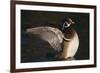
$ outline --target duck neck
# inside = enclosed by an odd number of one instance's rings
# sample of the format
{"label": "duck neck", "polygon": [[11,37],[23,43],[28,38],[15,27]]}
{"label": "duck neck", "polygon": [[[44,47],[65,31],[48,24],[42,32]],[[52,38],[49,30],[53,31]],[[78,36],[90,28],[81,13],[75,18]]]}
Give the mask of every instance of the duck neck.
{"label": "duck neck", "polygon": [[60,55],[60,58],[63,59],[67,59],[68,58],[67,53],[67,49],[69,45],[70,39],[66,40],[68,39],[63,39],[62,47],[63,49]]}

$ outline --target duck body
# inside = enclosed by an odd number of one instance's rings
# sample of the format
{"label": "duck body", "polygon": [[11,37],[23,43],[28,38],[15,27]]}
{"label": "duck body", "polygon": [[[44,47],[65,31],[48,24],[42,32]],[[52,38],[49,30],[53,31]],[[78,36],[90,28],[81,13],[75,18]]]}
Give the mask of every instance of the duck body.
{"label": "duck body", "polygon": [[78,35],[74,29],[70,28],[67,29],[69,30],[67,30],[63,33],[62,31],[57,28],[55,28],[47,26],[42,26],[40,27],[30,28],[25,31],[28,33],[29,33],[37,35],[43,40],[49,42],[49,43],[54,49],[54,50],[58,52],[56,56],[54,57],[61,59],[59,58],[64,59],[66,59],[70,57],[74,57],[74,56],[76,53],[78,49],[79,45],[79,40]]}

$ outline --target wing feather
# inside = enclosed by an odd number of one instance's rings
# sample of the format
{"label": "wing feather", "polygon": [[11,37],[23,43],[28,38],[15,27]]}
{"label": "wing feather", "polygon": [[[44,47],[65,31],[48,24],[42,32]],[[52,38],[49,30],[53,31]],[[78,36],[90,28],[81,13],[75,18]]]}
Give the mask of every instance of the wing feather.
{"label": "wing feather", "polygon": [[58,28],[56,28],[45,26],[47,27],[40,27],[30,28],[26,30],[26,32],[37,35],[43,40],[48,42],[56,51],[61,51],[62,50],[61,45],[61,44],[63,40],[64,35],[63,34]]}

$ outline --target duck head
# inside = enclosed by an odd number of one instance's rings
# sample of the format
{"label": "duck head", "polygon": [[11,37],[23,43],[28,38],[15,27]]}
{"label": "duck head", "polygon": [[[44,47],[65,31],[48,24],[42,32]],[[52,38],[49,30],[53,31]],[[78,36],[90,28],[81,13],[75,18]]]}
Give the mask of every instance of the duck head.
{"label": "duck head", "polygon": [[76,23],[70,18],[66,18],[64,24],[63,22],[62,31],[63,31],[67,28]]}

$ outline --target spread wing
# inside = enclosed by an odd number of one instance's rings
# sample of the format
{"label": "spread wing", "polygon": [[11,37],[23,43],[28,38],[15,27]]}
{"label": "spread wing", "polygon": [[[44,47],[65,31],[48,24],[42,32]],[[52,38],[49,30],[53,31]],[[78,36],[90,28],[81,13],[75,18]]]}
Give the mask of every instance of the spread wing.
{"label": "spread wing", "polygon": [[26,30],[26,32],[36,35],[39,37],[43,40],[49,43],[54,49],[55,50],[59,52],[62,50],[61,45],[61,44],[63,40],[64,35],[63,34],[59,29],[51,27],[46,27],[48,26],[44,27],[40,27],[30,28]]}

